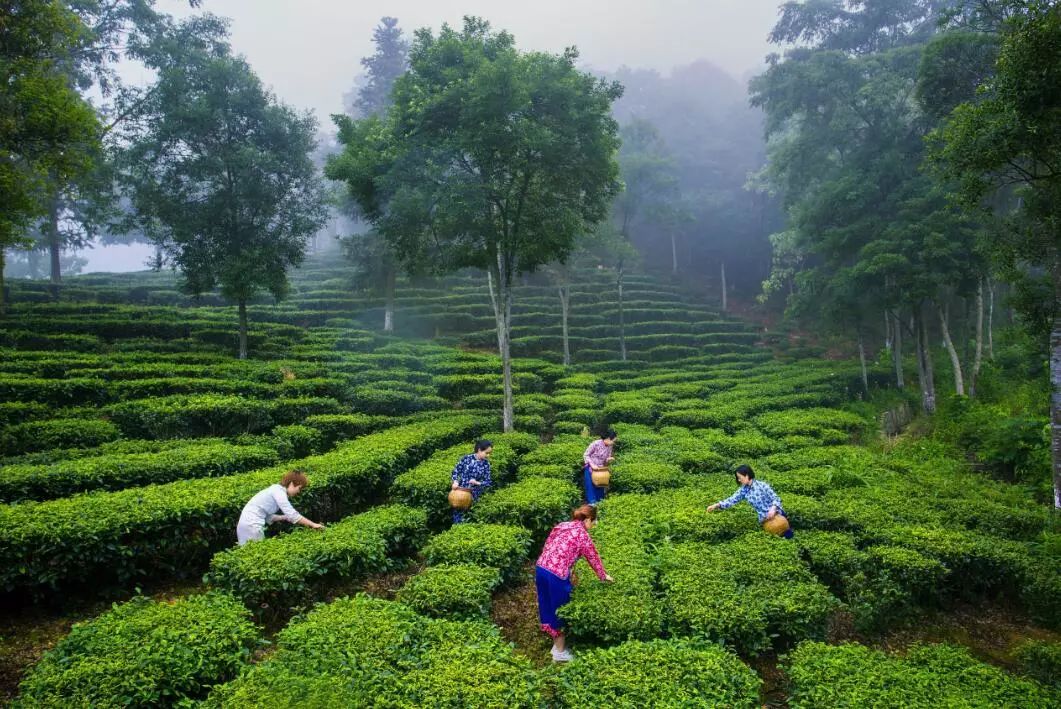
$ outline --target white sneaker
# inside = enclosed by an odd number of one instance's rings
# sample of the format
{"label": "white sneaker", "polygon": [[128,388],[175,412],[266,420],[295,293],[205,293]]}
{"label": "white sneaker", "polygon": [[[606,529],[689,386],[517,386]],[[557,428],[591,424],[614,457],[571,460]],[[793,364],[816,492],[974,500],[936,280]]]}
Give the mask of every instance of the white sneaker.
{"label": "white sneaker", "polygon": [[555,649],[551,651],[552,657],[554,662],[567,662],[573,660],[573,655],[569,649],[566,649],[558,653]]}

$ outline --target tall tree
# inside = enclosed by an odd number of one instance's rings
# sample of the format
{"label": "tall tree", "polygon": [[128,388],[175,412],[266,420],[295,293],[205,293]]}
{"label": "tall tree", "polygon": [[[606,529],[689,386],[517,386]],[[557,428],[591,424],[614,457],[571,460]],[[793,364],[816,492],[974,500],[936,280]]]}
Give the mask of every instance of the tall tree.
{"label": "tall tree", "polygon": [[79,18],[61,3],[53,0],[0,1],[0,100],[0,314],[5,306],[3,283],[4,252],[9,248],[27,245],[26,230],[35,218],[47,213],[49,206],[47,185],[54,180],[71,180],[89,171],[92,165],[91,154],[99,146],[99,123],[91,106],[79,95],[66,70],[72,60],[88,43],[88,31]]}
{"label": "tall tree", "polygon": [[[374,54],[361,59],[361,63],[365,70],[365,80],[357,92],[357,98],[353,105],[354,115],[362,117],[381,116],[389,109],[394,82],[407,70],[409,46],[395,17],[383,17],[373,33]],[[388,332],[394,331],[395,293],[399,262],[389,242],[376,231],[369,230],[344,238],[344,251],[358,273],[358,282],[368,290],[382,293],[384,297],[384,310],[383,331]],[[356,205],[350,202],[351,212],[357,213]]]}
{"label": "tall tree", "polygon": [[314,149],[316,121],[310,114],[300,114],[276,101],[242,58],[231,55],[225,42],[213,41],[203,48],[173,47],[148,59],[158,72],[158,80],[141,111],[143,118],[128,150],[128,167],[134,204],[141,218],[152,225],[174,264],[183,272],[185,289],[197,295],[216,287],[239,307],[239,358],[247,357],[247,302],[263,289],[279,299],[288,291],[287,269],[302,262],[308,238],[325,222],[324,195],[309,153]]}
{"label": "tall tree", "polygon": [[368,119],[360,125],[338,118],[346,151],[329,166],[330,177],[346,179],[364,213],[404,260],[428,252],[433,267],[441,272],[467,267],[486,268],[497,330],[504,389],[503,427],[511,432],[514,420],[510,340],[514,283],[519,276],[554,260],[567,258],[578,236],[606,217],[611,200],[618,191],[617,127],[610,113],[612,102],[621,95],[621,87],[576,70],[577,53],[572,48],[559,55],[519,52],[510,33],[493,31],[485,20],[468,17],[460,31],[445,25],[437,36],[427,29],[418,30],[411,50],[409,71],[395,84],[394,103],[385,120]]}
{"label": "tall tree", "polygon": [[995,240],[994,254],[1011,274],[1028,273],[1022,264],[1037,266],[1049,273],[1053,285],[1052,302],[1045,309],[1050,315],[1051,425],[1055,508],[1061,508],[1061,7],[1055,1],[1001,2],[1006,19],[1002,24],[1001,42],[994,75],[983,84],[977,99],[960,104],[935,136],[933,157],[946,176],[959,179],[966,201],[991,207],[993,200],[982,201],[1002,191],[1017,191],[1021,206]]}

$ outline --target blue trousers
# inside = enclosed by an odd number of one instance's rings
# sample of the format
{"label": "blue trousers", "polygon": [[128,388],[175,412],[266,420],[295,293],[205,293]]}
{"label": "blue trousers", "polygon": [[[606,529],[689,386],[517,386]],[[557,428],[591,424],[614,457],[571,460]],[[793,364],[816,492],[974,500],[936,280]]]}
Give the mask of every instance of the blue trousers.
{"label": "blue trousers", "polygon": [[565,622],[556,614],[559,608],[569,602],[573,588],[570,579],[563,579],[537,565],[535,571],[535,579],[541,629],[554,638],[562,631]]}
{"label": "blue trousers", "polygon": [[606,495],[606,489],[602,487],[597,486],[592,483],[591,469],[589,465],[585,465],[583,471],[584,485],[587,502],[589,504],[597,504]]}

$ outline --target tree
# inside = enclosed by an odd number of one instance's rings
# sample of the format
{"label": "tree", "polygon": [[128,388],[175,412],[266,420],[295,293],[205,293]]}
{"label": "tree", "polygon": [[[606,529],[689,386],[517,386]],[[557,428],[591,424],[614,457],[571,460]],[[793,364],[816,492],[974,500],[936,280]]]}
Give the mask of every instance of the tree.
{"label": "tree", "polygon": [[77,16],[57,1],[33,0],[14,2],[7,0],[0,5],[0,75],[0,314],[5,306],[2,277],[5,249],[27,245],[26,230],[33,220],[48,211],[47,188],[49,180],[75,178],[91,169],[90,153],[99,145],[99,124],[92,108],[76,91],[65,70],[73,56],[84,47],[87,40],[86,29]]}
{"label": "tree", "polygon": [[1050,342],[1052,452],[1055,508],[1061,508],[1061,7],[1054,2],[1006,2],[1007,9],[994,75],[983,84],[976,98],[958,106],[934,135],[932,157],[944,176],[959,180],[966,202],[977,206],[1000,191],[1017,190],[1021,206],[994,243],[994,255],[1012,274],[1023,263],[1041,267],[1049,273],[1053,286],[1052,304],[1046,308],[1052,315]]}
{"label": "tree", "polygon": [[222,294],[239,305],[239,358],[247,357],[247,302],[262,289],[279,299],[287,292],[287,269],[302,262],[307,240],[323,223],[326,216],[322,189],[309,155],[314,147],[316,122],[310,114],[298,114],[267,92],[244,59],[231,55],[225,42],[213,41],[207,47],[174,49],[174,56],[164,51],[151,60],[158,72],[158,81],[142,111],[144,117],[127,153],[132,200],[142,220],[158,231],[161,244],[184,277],[184,289],[197,295],[219,286]]}
{"label": "tree", "polygon": [[364,214],[393,246],[402,260],[424,258],[440,273],[467,267],[486,269],[497,330],[504,391],[503,430],[513,430],[513,402],[510,340],[514,281],[522,274],[534,271],[550,261],[567,259],[578,237],[607,216],[610,202],[618,191],[617,127],[609,112],[613,101],[621,95],[621,87],[576,70],[574,48],[559,55],[519,52],[510,33],[493,31],[485,20],[468,17],[460,31],[445,25],[436,37],[429,29],[418,30],[411,50],[409,71],[395,83],[394,104],[383,121],[371,118],[356,123],[340,116],[340,137],[347,149],[329,165],[329,177],[346,179]]}
{"label": "tree", "polygon": [[[360,60],[367,73],[365,83],[357,90],[357,98],[351,107],[355,116],[366,117],[384,115],[391,104],[391,95],[395,81],[407,70],[409,45],[397,25],[398,19],[384,16],[373,32],[374,54]],[[392,332],[394,328],[395,293],[399,262],[388,241],[374,230],[347,236],[343,241],[344,251],[358,273],[358,282],[368,290],[384,293],[384,332]],[[357,214],[356,204],[348,202],[350,208],[346,211]]]}

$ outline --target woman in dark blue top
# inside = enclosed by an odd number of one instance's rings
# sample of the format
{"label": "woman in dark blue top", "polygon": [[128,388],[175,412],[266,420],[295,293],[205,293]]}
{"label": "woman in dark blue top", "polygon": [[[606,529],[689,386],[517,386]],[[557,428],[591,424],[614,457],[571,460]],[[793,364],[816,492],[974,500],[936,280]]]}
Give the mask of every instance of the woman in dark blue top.
{"label": "woman in dark blue top", "polygon": [[[492,483],[489,457],[492,452],[492,442],[484,439],[476,442],[473,454],[464,455],[456,465],[451,475],[452,481],[451,489],[463,488],[470,490],[474,501],[481,495],[485,488],[489,487]],[[465,511],[453,510],[453,522],[456,524],[464,521]]]}

